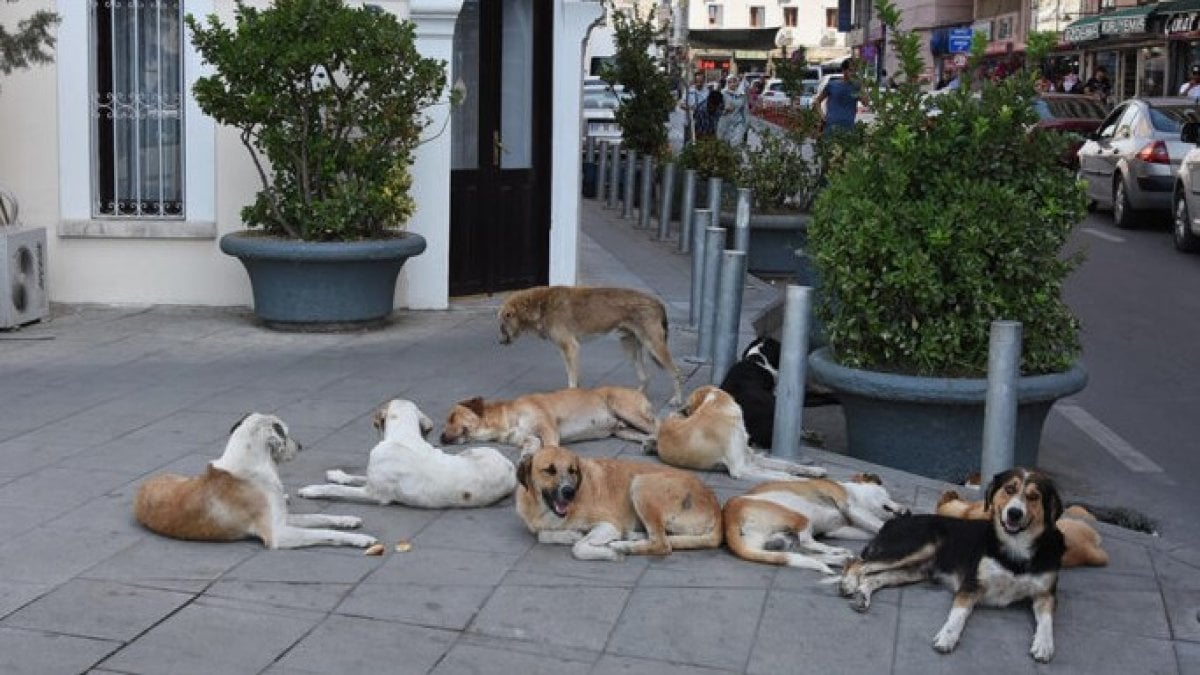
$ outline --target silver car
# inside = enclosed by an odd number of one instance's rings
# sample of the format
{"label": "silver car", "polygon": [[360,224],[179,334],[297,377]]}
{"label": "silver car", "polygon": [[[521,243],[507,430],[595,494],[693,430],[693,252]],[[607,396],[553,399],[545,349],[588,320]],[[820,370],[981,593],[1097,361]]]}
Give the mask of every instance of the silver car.
{"label": "silver car", "polygon": [[1174,201],[1172,229],[1174,244],[1177,250],[1185,252],[1200,252],[1200,145],[1200,121],[1188,121],[1181,130],[1181,141],[1193,147],[1183,158],[1176,178],[1173,196]]}
{"label": "silver car", "polygon": [[1079,177],[1086,182],[1088,199],[1098,206],[1112,209],[1114,225],[1124,228],[1136,227],[1141,212],[1169,213],[1173,207],[1172,198],[1176,175],[1184,155],[1194,146],[1180,141],[1180,131],[1184,121],[1200,114],[1200,106],[1189,98],[1173,97],[1169,98],[1133,98],[1120,103],[1109,114],[1078,151]]}

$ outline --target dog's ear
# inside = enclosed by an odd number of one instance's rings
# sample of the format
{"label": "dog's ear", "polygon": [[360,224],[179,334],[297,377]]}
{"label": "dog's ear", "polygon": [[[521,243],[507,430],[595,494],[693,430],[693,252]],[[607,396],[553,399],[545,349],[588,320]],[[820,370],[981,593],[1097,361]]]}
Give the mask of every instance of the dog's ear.
{"label": "dog's ear", "polygon": [[249,416],[253,414],[252,412],[247,412],[242,415],[235,423],[230,429],[229,434],[232,435],[242,424]]}
{"label": "dog's ear", "polygon": [[516,476],[519,484],[524,488],[528,488],[532,462],[532,455],[524,455],[519,462],[516,471]]}
{"label": "dog's ear", "polygon": [[1047,521],[1047,526],[1051,526],[1055,523],[1063,516],[1064,508],[1061,498],[1058,493],[1056,486],[1050,478],[1040,475],[1037,482],[1039,490],[1042,494],[1045,513]]}
{"label": "dog's ear", "polygon": [[993,499],[995,495],[1003,486],[1007,482],[1013,477],[1014,470],[1008,470],[995,475],[990,484],[986,492],[984,501],[985,507],[990,510],[992,506]]}
{"label": "dog's ear", "polygon": [[462,401],[456,404],[457,405],[465,407],[479,417],[483,417],[485,412],[484,401],[483,397],[476,397]]}
{"label": "dog's ear", "polygon": [[881,486],[883,485],[882,479],[879,475],[872,473],[856,473],[850,478],[851,482],[867,484],[869,483]]}
{"label": "dog's ear", "polygon": [[427,436],[433,429],[434,425],[431,419],[423,413],[419,413],[419,426],[423,436]]}
{"label": "dog's ear", "polygon": [[375,410],[372,417],[372,425],[380,434],[384,433],[386,423],[388,404],[385,404]]}

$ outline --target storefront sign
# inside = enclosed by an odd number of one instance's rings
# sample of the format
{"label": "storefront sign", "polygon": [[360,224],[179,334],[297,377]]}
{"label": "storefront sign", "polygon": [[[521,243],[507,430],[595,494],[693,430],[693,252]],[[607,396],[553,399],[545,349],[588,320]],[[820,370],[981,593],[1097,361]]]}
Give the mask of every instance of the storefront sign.
{"label": "storefront sign", "polygon": [[1200,30],[1200,12],[1174,14],[1166,24],[1165,33],[1169,35],[1183,33],[1189,33]]}
{"label": "storefront sign", "polygon": [[1145,14],[1141,16],[1123,17],[1110,18],[1106,17],[1102,17],[1101,22],[1101,34],[1106,35],[1123,35],[1147,32],[1147,18]]}
{"label": "storefront sign", "polygon": [[1075,25],[1067,26],[1063,32],[1063,37],[1066,42],[1073,43],[1077,43],[1100,39],[1100,23],[1096,21],[1080,25]]}

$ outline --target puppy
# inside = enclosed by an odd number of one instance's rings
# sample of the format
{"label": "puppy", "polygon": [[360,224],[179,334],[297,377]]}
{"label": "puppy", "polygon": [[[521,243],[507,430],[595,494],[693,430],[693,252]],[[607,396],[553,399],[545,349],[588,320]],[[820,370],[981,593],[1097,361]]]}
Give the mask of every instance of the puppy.
{"label": "puppy", "polygon": [[568,389],[545,393],[522,396],[512,400],[485,401],[478,397],[457,403],[450,411],[441,439],[443,444],[496,441],[520,447],[523,454],[535,451],[543,445],[557,445],[561,443],[605,438],[612,436],[644,443],[654,436],[657,424],[651,404],[644,394],[636,390],[619,387],[601,387],[594,389]]}
{"label": "puppy", "polygon": [[143,482],[135,498],[134,517],[150,530],[168,537],[190,540],[230,541],[258,536],[269,549],[283,549],[317,545],[371,546],[377,540],[369,535],[314,528],[358,528],[362,522],[359,517],[318,514],[292,515],[287,513],[286,498],[275,464],[292,459],[301,447],[288,434],[286,426],[276,416],[252,413],[234,425],[223,455],[208,466],[203,474],[190,478],[175,474],[158,475]]}
{"label": "puppy", "polygon": [[676,549],[717,548],[722,540],[722,509],[714,493],[693,474],[661,465],[608,459],[590,459],[556,446],[545,446],[533,454],[523,457],[518,466],[517,512],[529,530],[537,535],[539,543],[572,545],[574,557],[583,560],[618,560],[623,553],[642,555],[665,555]]}
{"label": "puppy", "polygon": [[769,337],[760,337],[751,342],[743,353],[741,359],[731,367],[720,385],[720,389],[730,394],[741,408],[750,443],[759,448],[768,448],[772,445],[776,399],[775,390],[778,378],[778,368],[781,347],[778,341]]}
{"label": "puppy", "polygon": [[960,519],[939,515],[914,515],[889,520],[862,552],[862,559],[848,564],[839,581],[841,594],[853,597],[852,607],[860,612],[869,609],[871,594],[877,589],[928,579],[942,581],[954,591],[953,609],[933,642],[934,649],[945,654],[955,649],[967,620],[976,603],[1000,606],[1031,598],[1036,627],[1030,653],[1036,661],[1049,662],[1054,652],[1052,625],[1057,579],[1065,546],[1062,533],[1054,526],[1064,511],[1054,483],[1043,474],[1019,468],[997,475],[987,490],[986,501],[992,507],[990,521]]}
{"label": "puppy", "polygon": [[649,378],[644,365],[645,351],[649,352],[654,361],[673,377],[674,394],[669,404],[678,405],[682,400],[682,374],[673,361],[667,345],[668,330],[665,307],[659,300],[647,294],[631,289],[545,286],[518,291],[509,296],[498,312],[501,342],[508,345],[526,330],[535,331],[541,338],[550,340],[559,348],[566,367],[568,387],[577,387],[579,380],[578,356],[579,342],[582,338],[616,331],[637,372],[641,391],[645,391]]}
{"label": "puppy", "polygon": [[432,422],[411,401],[396,399],[376,411],[373,422],[384,438],[371,449],[366,476],[351,475],[338,470],[327,471],[326,477],[330,484],[305,486],[297,493],[304,498],[340,498],[384,504],[395,503],[426,508],[473,507],[490,505],[511,494],[516,484],[515,469],[512,463],[492,447],[474,447],[455,455],[447,454],[425,441],[423,436],[432,429]]}
{"label": "puppy", "polygon": [[660,423],[656,443],[656,451],[662,461],[675,466],[700,470],[712,470],[722,465],[732,477],[756,480],[787,480],[797,475],[817,477],[825,475],[825,469],[762,456],[750,449],[741,409],[729,394],[714,386],[706,385],[694,390],[680,414],[673,414]]}
{"label": "puppy", "polygon": [[[1079,506],[1072,506],[1065,509],[1064,514],[1056,523],[1057,528],[1063,535],[1066,549],[1061,560],[1063,567],[1090,566],[1105,566],[1108,562],[1108,555],[1101,547],[1101,535],[1087,522],[1096,520],[1091,513]],[[984,501],[970,502],[962,500],[954,490],[947,490],[941,495],[936,510],[938,514],[965,519],[988,520],[992,517]]]}
{"label": "puppy", "polygon": [[846,539],[869,539],[893,516],[908,513],[907,509],[891,499],[876,475],[858,474],[848,481],[838,482],[822,479],[762,483],[743,495],[730,499],[723,508],[726,544],[735,555],[750,561],[816,570],[826,574],[835,574],[831,566],[841,566],[853,559],[855,554],[846,549],[817,542],[814,537],[824,535]]}

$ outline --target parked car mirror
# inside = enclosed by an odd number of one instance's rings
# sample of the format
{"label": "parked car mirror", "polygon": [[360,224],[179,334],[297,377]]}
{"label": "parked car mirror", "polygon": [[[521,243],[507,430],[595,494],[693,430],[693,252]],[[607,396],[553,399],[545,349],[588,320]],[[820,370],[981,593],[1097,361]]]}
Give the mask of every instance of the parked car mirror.
{"label": "parked car mirror", "polygon": [[1196,144],[1200,141],[1200,122],[1194,121],[1183,123],[1180,133],[1180,138],[1181,142]]}

